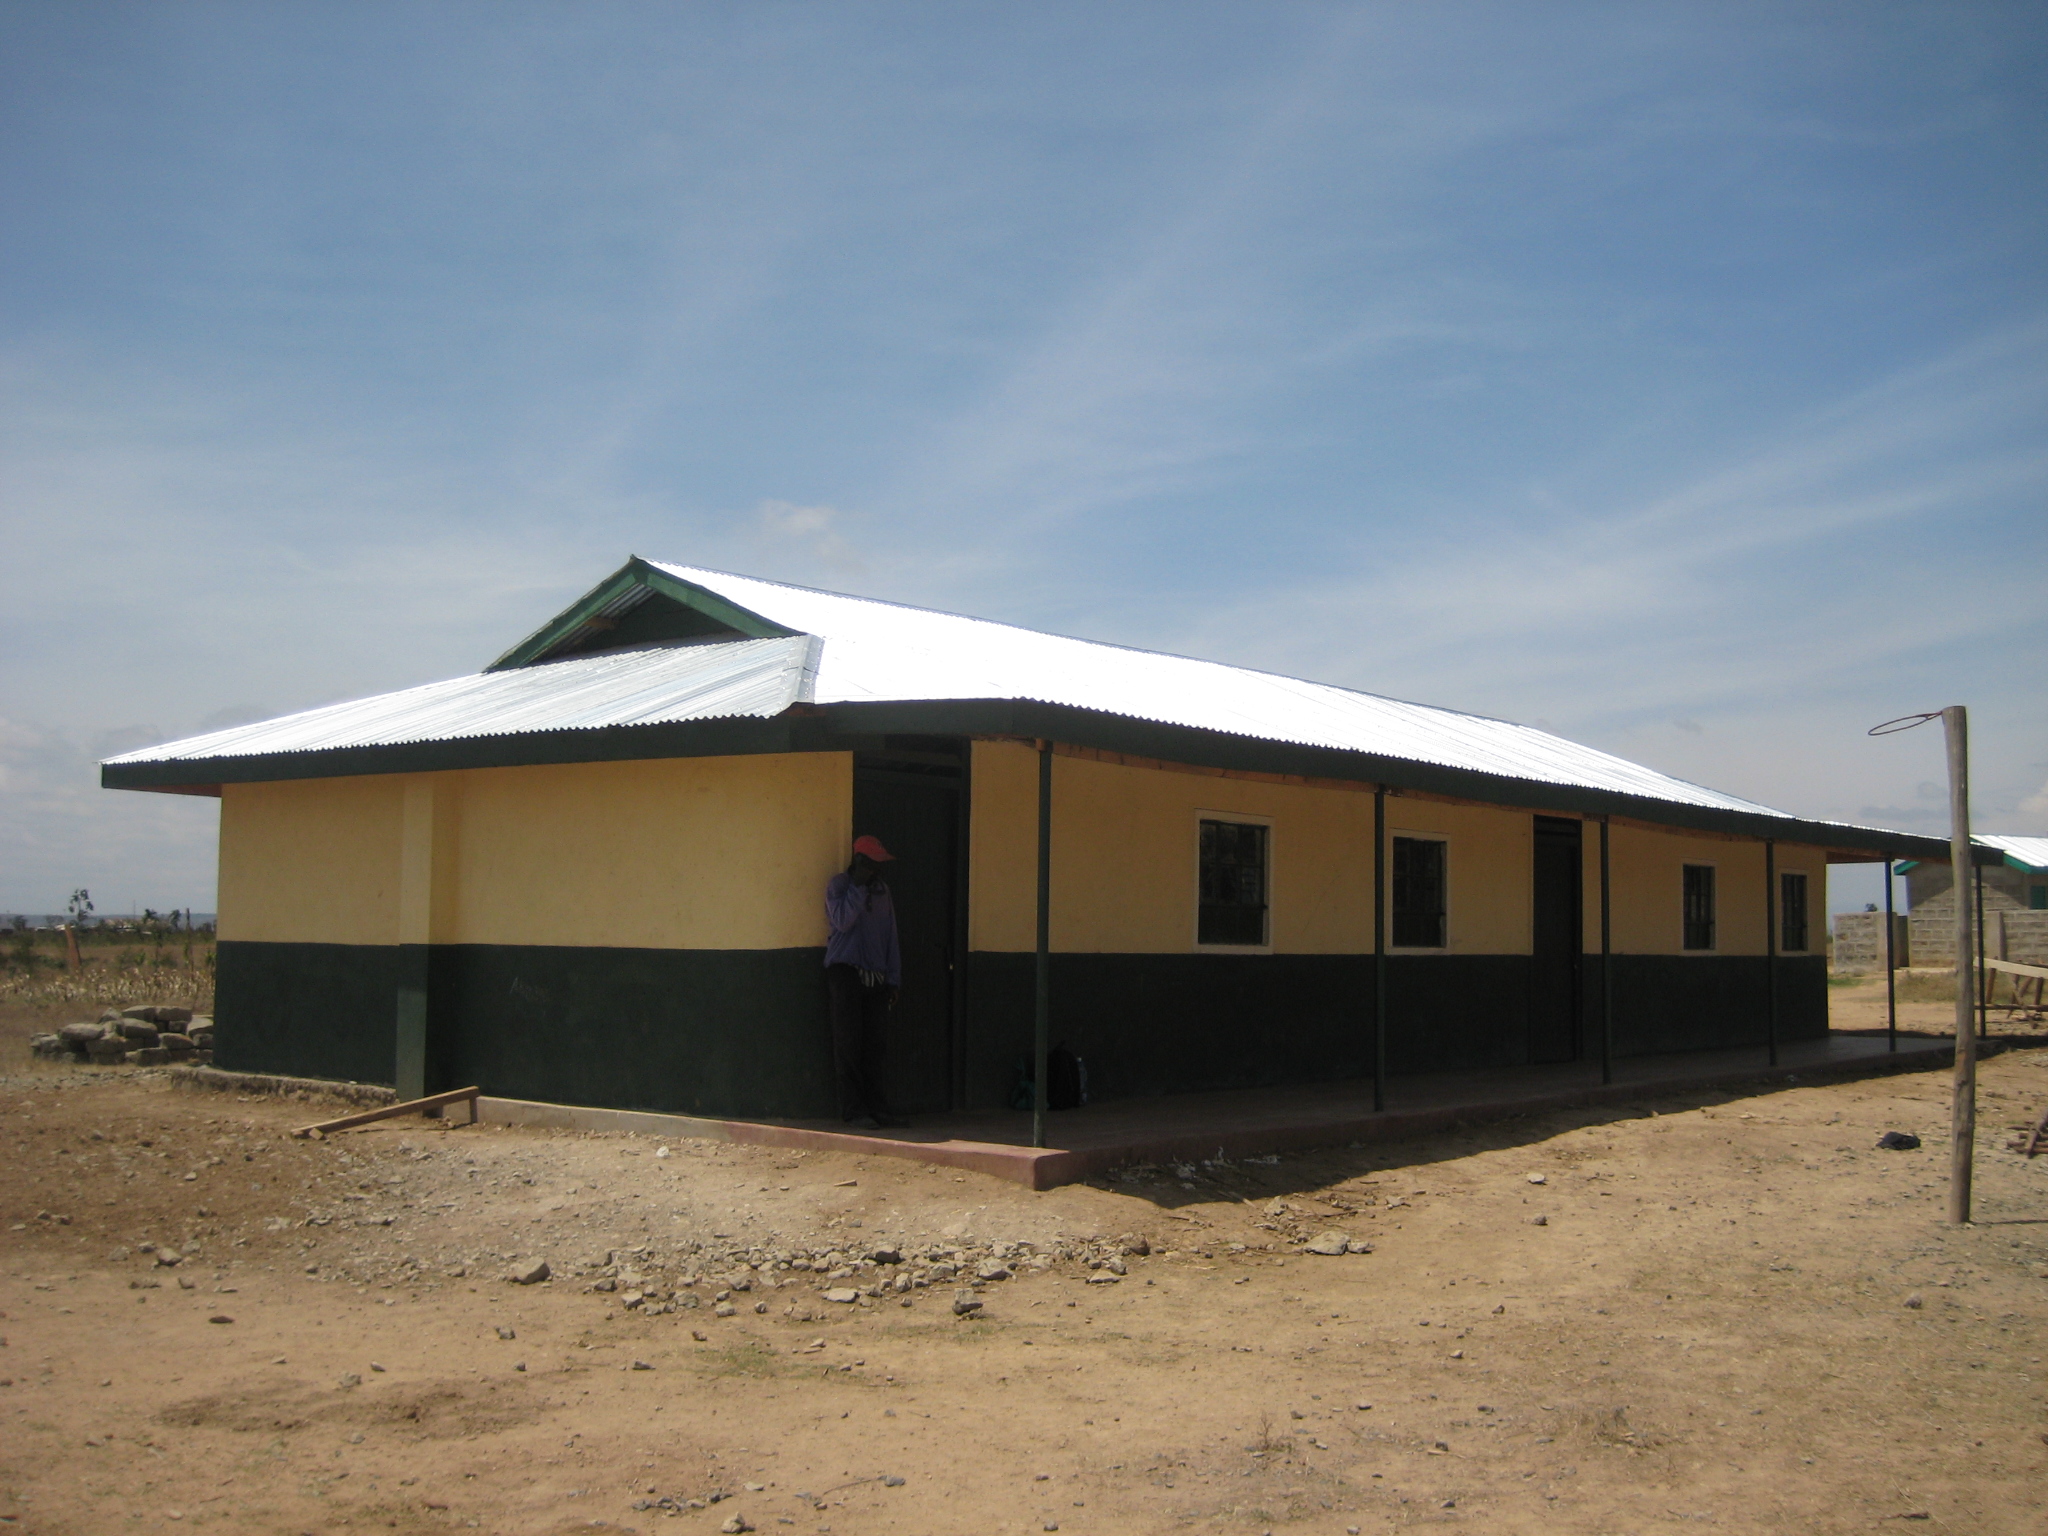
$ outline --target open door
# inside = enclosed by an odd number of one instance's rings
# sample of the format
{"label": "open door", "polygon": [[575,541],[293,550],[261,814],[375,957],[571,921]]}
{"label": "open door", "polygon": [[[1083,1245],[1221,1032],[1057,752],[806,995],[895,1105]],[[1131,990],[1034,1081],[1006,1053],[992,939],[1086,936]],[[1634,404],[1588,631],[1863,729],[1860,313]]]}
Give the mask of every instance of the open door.
{"label": "open door", "polygon": [[885,1087],[892,1109],[909,1114],[944,1112],[953,1106],[960,927],[962,828],[966,788],[964,743],[920,741],[916,747],[855,754],[854,835],[876,835],[895,858],[884,871],[897,911],[903,970],[902,994],[890,1022]]}
{"label": "open door", "polygon": [[1529,1008],[1530,1059],[1534,1064],[1577,1060],[1580,1052],[1582,949],[1582,902],[1581,891],[1582,823],[1575,819],[1535,816],[1532,945]]}

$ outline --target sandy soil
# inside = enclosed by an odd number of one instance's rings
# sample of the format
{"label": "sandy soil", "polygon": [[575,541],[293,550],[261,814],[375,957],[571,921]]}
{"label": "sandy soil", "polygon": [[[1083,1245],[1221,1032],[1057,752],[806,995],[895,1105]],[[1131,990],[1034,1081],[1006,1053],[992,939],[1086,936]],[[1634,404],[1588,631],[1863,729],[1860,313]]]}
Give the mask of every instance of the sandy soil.
{"label": "sandy soil", "polygon": [[[2004,1146],[2048,1101],[2048,1052],[2035,1048],[1985,1064],[1977,1226],[1942,1224],[1947,1083],[1930,1073],[1553,1115],[1403,1145],[1173,1170],[1036,1195],[997,1181],[887,1160],[566,1133],[394,1123],[314,1143],[284,1133],[327,1107],[181,1088],[154,1072],[18,1068],[0,1083],[0,1531],[633,1531],[972,1532],[1381,1532],[1424,1526],[1490,1532],[2048,1530],[2048,1156],[2026,1163]],[[1300,1242],[1336,1229],[1373,1252],[1314,1257]],[[1894,1127],[1925,1139],[1917,1153],[1872,1149]],[[542,1258],[553,1278],[527,1286],[504,1278]]]}

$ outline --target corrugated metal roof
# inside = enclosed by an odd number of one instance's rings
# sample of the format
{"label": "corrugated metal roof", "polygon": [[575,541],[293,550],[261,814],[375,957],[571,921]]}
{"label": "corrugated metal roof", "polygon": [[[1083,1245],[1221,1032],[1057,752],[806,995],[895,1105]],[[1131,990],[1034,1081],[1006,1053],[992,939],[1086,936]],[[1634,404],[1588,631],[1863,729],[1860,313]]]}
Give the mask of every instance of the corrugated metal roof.
{"label": "corrugated metal roof", "polygon": [[2009,863],[2016,863],[2034,870],[2048,869],[2048,837],[1978,834],[1972,838],[1976,843],[1998,849],[2007,855]]}
{"label": "corrugated metal roof", "polygon": [[815,699],[819,704],[883,700],[1000,699],[1031,700],[1275,741],[1363,752],[1541,782],[1593,788],[1704,807],[1776,816],[1787,813],[1689,783],[1531,727],[1207,661],[1064,637],[988,621],[664,563],[658,568],[783,626],[823,638]]}
{"label": "corrugated metal roof", "polygon": [[645,646],[549,662],[523,669],[467,676],[246,725],[142,750],[108,760],[114,764],[235,757],[748,716],[771,717],[806,697],[817,644],[810,636],[794,638]]}
{"label": "corrugated metal roof", "polygon": [[478,674],[169,743],[108,760],[116,765],[216,759],[747,716],[770,719],[797,702],[992,700],[1032,701],[1276,742],[1350,751],[1552,785],[1584,788],[1714,810],[1790,819],[1785,812],[1681,780],[1535,728],[1219,663],[1075,639],[988,621],[678,565],[657,565],[659,571],[796,634],[797,638],[709,641],[624,648]]}

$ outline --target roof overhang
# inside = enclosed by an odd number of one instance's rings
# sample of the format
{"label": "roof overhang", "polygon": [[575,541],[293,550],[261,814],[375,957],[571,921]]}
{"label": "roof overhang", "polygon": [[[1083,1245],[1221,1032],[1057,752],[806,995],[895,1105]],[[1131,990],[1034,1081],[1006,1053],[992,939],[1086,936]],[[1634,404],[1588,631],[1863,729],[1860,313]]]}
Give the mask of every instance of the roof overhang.
{"label": "roof overhang", "polygon": [[[209,794],[226,784],[549,764],[866,749],[895,734],[1041,739],[1198,767],[1345,781],[1553,814],[1618,817],[1661,827],[1818,846],[1835,862],[1875,862],[1888,857],[1946,861],[1947,841],[1920,835],[1692,805],[1574,785],[1556,784],[1367,753],[1273,741],[1027,700],[986,699],[801,705],[771,717],[737,717],[261,755],[103,764],[102,785],[111,788]],[[1985,849],[1979,858],[1998,863],[1996,851]]]}

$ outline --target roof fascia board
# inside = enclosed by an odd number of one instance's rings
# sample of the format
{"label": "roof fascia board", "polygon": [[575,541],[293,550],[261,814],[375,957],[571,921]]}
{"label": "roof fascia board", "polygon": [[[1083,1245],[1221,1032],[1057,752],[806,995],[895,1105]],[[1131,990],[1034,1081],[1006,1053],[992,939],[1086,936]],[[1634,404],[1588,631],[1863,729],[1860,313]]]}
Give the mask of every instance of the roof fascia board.
{"label": "roof fascia board", "polygon": [[798,633],[737,605],[709,589],[679,579],[635,555],[621,569],[490,664],[486,673],[532,665],[546,656],[629,589],[641,586],[714,619],[750,638],[784,638]]}

